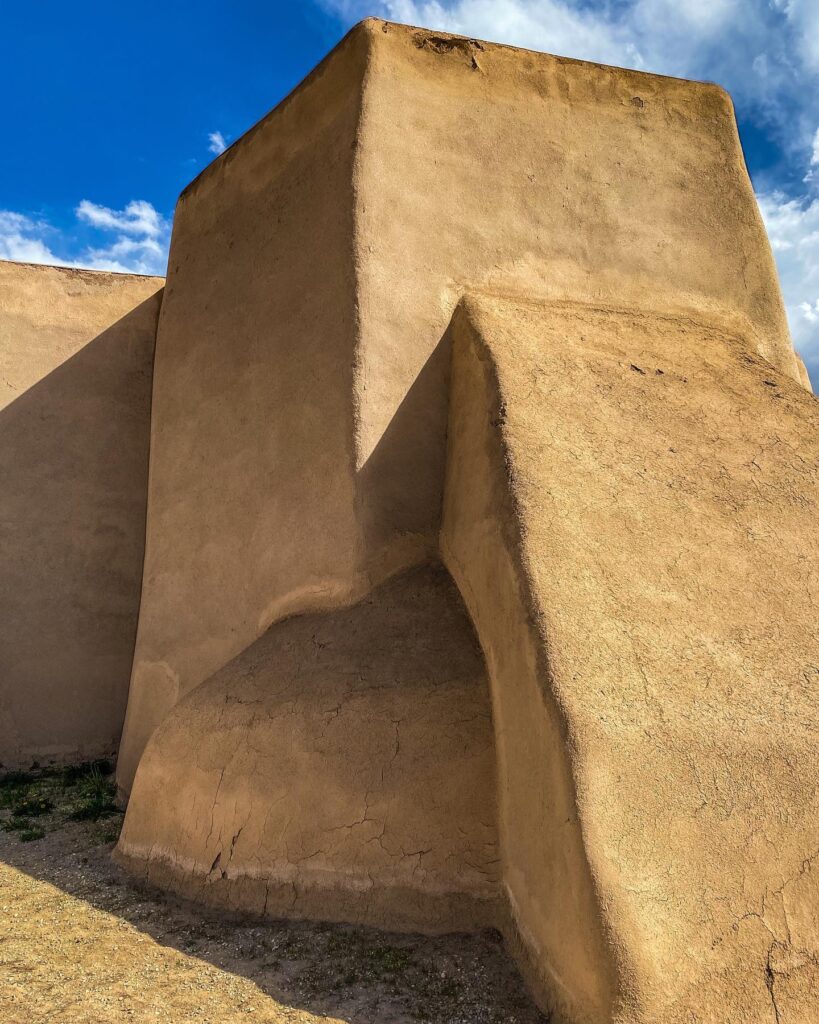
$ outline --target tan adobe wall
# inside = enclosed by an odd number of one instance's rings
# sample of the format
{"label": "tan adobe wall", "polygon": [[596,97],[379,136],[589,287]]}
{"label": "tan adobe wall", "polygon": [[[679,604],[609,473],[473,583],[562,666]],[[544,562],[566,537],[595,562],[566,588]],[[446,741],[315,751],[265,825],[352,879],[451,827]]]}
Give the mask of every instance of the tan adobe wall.
{"label": "tan adobe wall", "polygon": [[128,690],[142,576],[152,370],[155,330],[163,282],[159,279],[0,262],[0,615],[0,762],[4,767],[111,755],[119,742]]}
{"label": "tan adobe wall", "polygon": [[128,790],[150,734],[176,702],[287,614],[349,604],[392,573],[435,557],[442,495],[449,360],[446,327],[462,294],[475,288],[623,308],[649,309],[724,325],[789,376],[798,376],[771,253],[743,160],[730,99],[716,86],[663,78],[449,37],[372,20],[359,25],[289,98],[210,166],[182,195],[177,211],[158,341],[146,566],[134,670],[118,778]]}

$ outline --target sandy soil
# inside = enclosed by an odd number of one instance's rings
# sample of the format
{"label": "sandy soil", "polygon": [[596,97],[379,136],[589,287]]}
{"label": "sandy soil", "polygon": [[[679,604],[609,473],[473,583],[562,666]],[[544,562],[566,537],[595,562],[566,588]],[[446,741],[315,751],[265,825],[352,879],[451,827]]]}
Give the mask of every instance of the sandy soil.
{"label": "sandy soil", "polygon": [[18,832],[0,831],[0,1020],[5,1024],[106,1024],[153,1022],[228,1024],[239,1021],[286,1022],[340,1021],[346,1024],[406,1024],[422,1020],[444,1024],[541,1024],[544,1020],[527,998],[522,983],[494,934],[435,938],[383,934],[372,930],[323,925],[228,921],[135,888],[109,860],[120,819],[116,815],[97,822],[69,822],[59,806],[35,821],[46,835],[23,843]]}

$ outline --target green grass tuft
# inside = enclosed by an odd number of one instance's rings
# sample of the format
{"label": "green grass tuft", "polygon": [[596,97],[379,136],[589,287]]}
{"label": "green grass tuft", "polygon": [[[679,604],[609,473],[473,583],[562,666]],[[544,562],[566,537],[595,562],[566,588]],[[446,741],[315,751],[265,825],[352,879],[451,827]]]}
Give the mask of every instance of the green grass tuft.
{"label": "green grass tuft", "polygon": [[20,832],[19,838],[21,842],[30,842],[39,840],[45,837],[46,833],[42,828],[36,826]]}
{"label": "green grass tuft", "polygon": [[54,808],[54,802],[47,796],[34,794],[21,796],[14,802],[11,805],[12,814],[17,817],[38,817],[48,813]]}
{"label": "green grass tuft", "polygon": [[92,764],[78,780],[75,785],[76,792],[68,814],[69,819],[75,821],[95,821],[121,812],[115,803],[116,791],[114,783],[98,764]]}
{"label": "green grass tuft", "polygon": [[19,831],[24,831],[33,827],[29,819],[18,817],[11,817],[0,822],[0,826],[3,830],[8,832]]}

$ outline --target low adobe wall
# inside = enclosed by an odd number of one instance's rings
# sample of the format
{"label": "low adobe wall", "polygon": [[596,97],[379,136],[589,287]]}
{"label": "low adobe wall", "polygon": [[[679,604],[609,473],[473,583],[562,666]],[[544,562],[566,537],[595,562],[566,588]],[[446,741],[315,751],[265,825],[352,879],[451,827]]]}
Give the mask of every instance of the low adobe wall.
{"label": "low adobe wall", "polygon": [[351,608],[290,618],[273,626],[242,654],[178,702],[153,735],[140,764],[116,858],[140,877],[187,897],[224,909],[281,917],[332,919],[385,927],[439,932],[497,925],[499,918],[495,748],[485,664],[467,613],[447,572],[440,566],[415,569],[384,584]]}
{"label": "low adobe wall", "polygon": [[163,279],[0,262],[0,629],[0,763],[5,768],[102,756],[115,752],[124,718],[138,610],[143,557],[153,353]]}

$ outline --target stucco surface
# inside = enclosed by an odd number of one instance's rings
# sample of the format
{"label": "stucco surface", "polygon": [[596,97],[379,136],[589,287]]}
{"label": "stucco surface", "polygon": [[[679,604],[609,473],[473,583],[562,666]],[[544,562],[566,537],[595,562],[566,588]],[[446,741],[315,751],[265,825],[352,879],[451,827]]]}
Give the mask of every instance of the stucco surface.
{"label": "stucco surface", "polygon": [[496,828],[495,757],[487,679],[480,650],[460,598],[445,569],[433,567],[410,571],[385,584],[350,609],[294,617],[273,626],[259,641],[179,702],[151,738],[138,770],[117,857],[147,880],[223,908],[252,911],[274,917],[310,917],[433,931],[480,927],[496,923],[499,871]]}
{"label": "stucco surface", "polygon": [[354,425],[351,398],[356,312],[353,224],[354,159],[366,49],[364,37],[349,40],[344,60],[325,62],[304,86],[182,193],[175,213],[168,279],[158,330],[153,403],[150,488],[143,595],[127,717],[118,770],[119,783],[128,790],[148,736],[178,699],[258,638],[271,623],[296,610],[341,604],[367,592],[370,583],[357,575],[358,534],[353,485]]}
{"label": "stucco surface", "polygon": [[109,755],[117,749],[125,711],[140,597],[146,506],[151,382],[155,329],[163,281],[158,279],[0,262],[0,615],[0,763],[5,766]]}
{"label": "stucco surface", "polygon": [[[117,857],[147,880],[224,908],[438,930],[492,923],[503,930],[544,1007],[568,1024],[726,1024],[811,1021],[819,992],[817,767],[819,410],[789,339],[773,261],[744,164],[730,100],[717,86],[659,78],[371,21],[356,28],[294,94],[204,172],[180,197],[157,339],[146,551],[139,628],[117,781],[131,797]],[[476,642],[440,558],[459,589],[483,652]]]}
{"label": "stucco surface", "polygon": [[807,1022],[815,1019],[819,996],[819,815],[817,770],[819,618],[819,401],[717,325],[634,310],[472,298],[456,313],[448,465],[441,549],[475,623],[490,673],[499,768],[499,833],[505,888],[517,926],[516,942],[535,987],[561,1020],[636,1022]]}
{"label": "stucco surface", "polygon": [[290,97],[217,160],[182,195],[176,213],[166,293],[158,333],[145,578],[134,669],[118,777],[127,792],[148,737],[174,703],[288,614],[351,603],[390,575],[435,556],[444,470],[449,361],[445,331],[462,293],[474,287],[704,316],[743,337],[750,351],[763,354],[787,376],[799,376],[768,244],[743,159],[729,97],[715,86],[678,81],[420,31],[371,19],[356,28]]}

